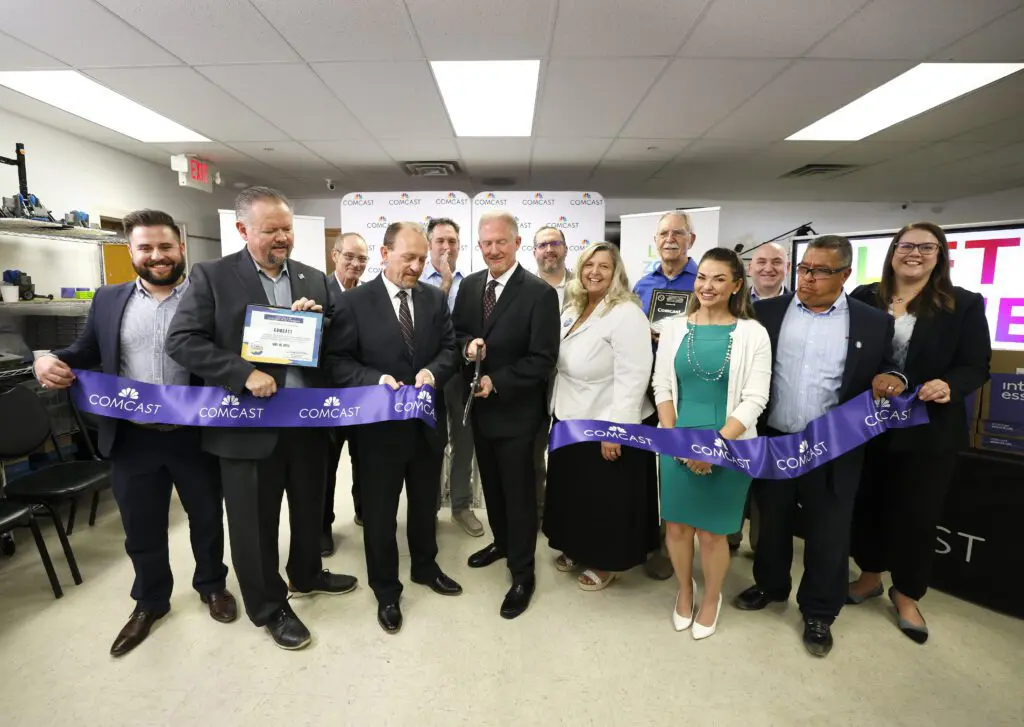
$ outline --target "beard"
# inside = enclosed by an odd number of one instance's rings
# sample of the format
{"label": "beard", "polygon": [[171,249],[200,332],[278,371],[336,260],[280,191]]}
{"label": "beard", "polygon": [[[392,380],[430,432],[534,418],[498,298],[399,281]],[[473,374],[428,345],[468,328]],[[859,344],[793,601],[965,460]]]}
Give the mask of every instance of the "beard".
{"label": "beard", "polygon": [[140,278],[154,285],[169,285],[181,279],[185,272],[185,262],[182,260],[173,264],[169,273],[162,277],[158,275],[147,265],[135,265],[133,262],[133,267]]}
{"label": "beard", "polygon": [[545,274],[552,274],[561,270],[564,266],[564,261],[557,258],[543,258],[538,264],[538,269]]}

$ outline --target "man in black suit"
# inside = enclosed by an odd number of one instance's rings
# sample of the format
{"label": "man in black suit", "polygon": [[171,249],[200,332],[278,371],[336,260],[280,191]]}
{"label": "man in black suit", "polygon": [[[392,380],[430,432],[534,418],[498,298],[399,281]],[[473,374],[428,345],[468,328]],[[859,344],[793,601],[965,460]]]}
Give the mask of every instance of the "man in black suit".
{"label": "man in black suit", "polygon": [[[335,241],[332,251],[332,259],[336,270],[327,279],[329,298],[336,315],[341,294],[358,286],[368,264],[368,249],[365,240],[357,233],[341,233]],[[320,547],[323,558],[332,555],[335,549],[331,526],[335,519],[334,507],[337,473],[341,452],[346,440],[346,426],[330,429],[328,436],[329,448],[327,462],[324,515]],[[355,513],[354,520],[357,525],[362,526],[362,511],[357,460],[351,442],[349,448],[352,478],[351,492]]]}
{"label": "man in black suit", "polygon": [[536,481],[532,443],[547,417],[547,381],[556,364],[559,341],[559,310],[556,290],[517,264],[515,255],[521,243],[515,218],[507,213],[487,213],[479,220],[478,243],[488,270],[477,271],[464,279],[457,296],[453,316],[458,347],[467,364],[463,372],[467,385],[472,381],[475,360],[481,359],[481,377],[471,413],[476,454],[494,542],[468,558],[470,567],[482,568],[506,557],[514,581],[499,610],[502,617],[512,619],[524,613],[534,592],[534,558],[538,525]]}
{"label": "man in black suit", "polygon": [[[125,546],[136,572],[131,594],[137,605],[110,649],[114,657],[125,655],[147,637],[154,623],[169,612],[173,583],[168,546],[168,512],[173,488],[177,489],[188,518],[191,543],[196,565],[192,583],[215,620],[226,623],[237,619],[237,603],[225,586],[227,569],[223,561],[224,540],[221,484],[216,458],[202,451],[198,428],[140,424],[98,416],[99,451],[112,461],[112,490],[119,508],[125,533]],[[70,346],[37,359],[34,370],[43,388],[65,389],[75,381],[71,368],[90,369],[101,366],[103,373],[158,385],[190,385],[190,374],[163,353],[166,329],[190,283],[185,276],[184,248],[172,216],[157,210],[138,210],[127,215],[123,221],[133,268],[138,276],[134,282],[105,286],[96,291],[82,335]]]}
{"label": "man in black suit", "polygon": [[[396,390],[406,383],[434,387],[436,414],[439,421],[446,415],[439,392],[458,369],[458,356],[450,316],[444,294],[438,288],[418,282],[427,256],[427,239],[421,226],[411,222],[394,222],[386,229],[382,247],[382,274],[374,280],[340,297],[326,345],[327,364],[335,384],[345,387],[386,385]],[[363,489],[364,542],[369,582],[378,601],[378,622],[387,633],[397,633],[402,626],[396,521],[403,481],[408,489],[407,531],[411,558],[411,579],[443,595],[461,595],[462,587],[442,572],[436,562],[436,506],[445,442],[441,433],[418,419],[353,426],[348,434],[360,461],[374,464],[361,473]],[[419,398],[428,403],[432,397],[424,389]]]}
{"label": "man in black suit", "polygon": [[[757,317],[769,332],[774,363],[771,396],[758,432],[769,437],[799,432],[812,420],[871,388],[876,398],[900,395],[907,384],[891,356],[894,321],[884,312],[848,298],[842,286],[851,274],[852,249],[847,239],[832,235],[818,238],[809,245],[798,268],[797,292],[756,302]],[[803,643],[812,656],[827,656],[833,645],[831,626],[846,601],[850,534],[853,508],[865,452],[862,446],[795,479],[753,481],[753,492],[762,518],[754,566],[755,585],[742,592],[733,603],[742,610],[761,610],[773,601],[788,601],[791,585],[791,572],[797,503],[801,504],[804,535],[804,574],[796,597],[805,623]]]}
{"label": "man in black suit", "polygon": [[[278,647],[293,650],[309,645],[311,635],[287,603],[289,596],[348,593],[357,586],[355,577],[322,571],[318,537],[322,521],[327,445],[325,428],[236,428],[206,427],[202,433],[202,448],[220,458],[233,562],[248,616],[255,625],[267,628]],[[199,263],[192,269],[190,286],[170,326],[166,346],[170,357],[211,386],[219,386],[237,394],[247,391],[257,397],[272,397],[279,388],[319,387],[326,383],[319,369],[251,363],[240,356],[247,306],[266,305],[324,312],[324,326],[329,327],[331,309],[324,273],[289,258],[294,242],[292,205],[280,192],[263,186],[245,189],[236,200],[237,228],[246,245],[241,251],[210,262]],[[290,581],[286,586],[279,573],[278,533],[282,496],[289,497],[290,553],[286,568]]]}

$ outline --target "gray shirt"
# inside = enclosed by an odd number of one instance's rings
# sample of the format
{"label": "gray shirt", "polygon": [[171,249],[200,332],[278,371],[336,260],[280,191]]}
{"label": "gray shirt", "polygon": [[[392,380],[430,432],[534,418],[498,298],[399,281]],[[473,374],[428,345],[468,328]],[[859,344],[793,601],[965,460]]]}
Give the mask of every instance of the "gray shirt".
{"label": "gray shirt", "polygon": [[164,351],[168,328],[180,301],[189,284],[187,279],[173,289],[168,297],[160,302],[150,294],[142,284],[138,278],[125,308],[120,327],[120,352],[119,373],[122,377],[157,385],[190,385],[190,373],[170,358]]}
{"label": "gray shirt", "polygon": [[[275,278],[271,278],[259,265],[255,263],[259,279],[267,295],[270,304],[290,309],[293,302],[292,292],[287,261],[283,265],[280,274]],[[293,366],[287,366],[286,371],[285,388],[307,388],[300,368]]]}

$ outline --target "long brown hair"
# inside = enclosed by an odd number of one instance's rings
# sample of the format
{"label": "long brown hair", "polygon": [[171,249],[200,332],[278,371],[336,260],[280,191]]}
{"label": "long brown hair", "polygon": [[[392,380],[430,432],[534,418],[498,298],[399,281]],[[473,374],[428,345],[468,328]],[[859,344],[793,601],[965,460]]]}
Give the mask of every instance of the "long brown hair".
{"label": "long brown hair", "polygon": [[923,230],[934,236],[939,245],[936,264],[924,289],[907,304],[907,312],[916,315],[929,315],[942,311],[953,311],[955,307],[955,299],[950,274],[950,259],[948,242],[942,228],[931,222],[923,221],[910,224],[898,231],[892,239],[884,263],[882,275],[877,294],[880,307],[887,309],[891,303],[894,292],[894,277],[892,262],[898,243],[904,235],[913,230]]}
{"label": "long brown hair", "polygon": [[[727,248],[716,247],[710,249],[702,256],[700,264],[707,260],[725,263],[729,265],[734,282],[741,281],[741,286],[737,292],[730,297],[728,306],[731,314],[738,319],[754,319],[755,315],[750,297],[746,274],[743,264],[737,253]],[[699,309],[699,301],[695,293],[691,293],[687,306],[686,313],[689,317]]]}

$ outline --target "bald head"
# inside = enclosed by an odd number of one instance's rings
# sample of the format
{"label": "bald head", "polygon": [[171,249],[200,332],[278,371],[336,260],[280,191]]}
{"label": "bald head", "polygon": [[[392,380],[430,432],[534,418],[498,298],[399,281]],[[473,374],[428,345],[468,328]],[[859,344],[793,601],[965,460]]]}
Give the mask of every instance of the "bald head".
{"label": "bald head", "polygon": [[790,272],[790,264],[787,250],[780,244],[772,242],[764,244],[755,250],[748,267],[748,272],[753,282],[753,288],[759,298],[768,298],[780,295]]}

